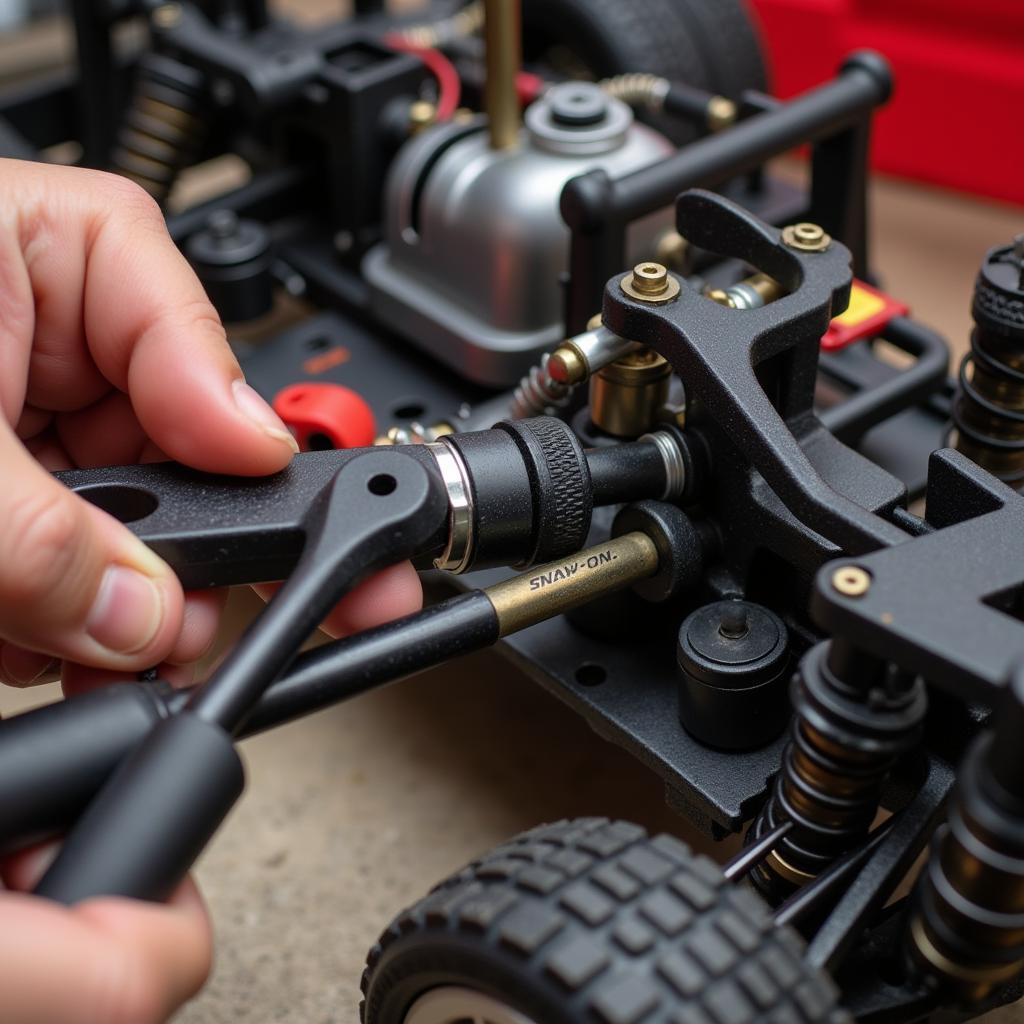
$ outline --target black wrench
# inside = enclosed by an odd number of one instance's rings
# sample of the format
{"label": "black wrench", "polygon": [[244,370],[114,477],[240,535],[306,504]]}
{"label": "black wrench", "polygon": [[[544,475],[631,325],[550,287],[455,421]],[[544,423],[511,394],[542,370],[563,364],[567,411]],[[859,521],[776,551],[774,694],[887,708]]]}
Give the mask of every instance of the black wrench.
{"label": "black wrench", "polygon": [[311,506],[307,522],[305,547],[295,571],[213,676],[193,694],[182,711],[157,725],[111,777],[70,833],[59,854],[36,888],[36,893],[69,905],[102,894],[161,901],[169,896],[243,791],[244,771],[232,739],[267,688],[277,679],[336,601],[374,571],[417,554],[447,520],[448,502],[436,478],[414,459],[396,452],[369,452],[347,462]]}

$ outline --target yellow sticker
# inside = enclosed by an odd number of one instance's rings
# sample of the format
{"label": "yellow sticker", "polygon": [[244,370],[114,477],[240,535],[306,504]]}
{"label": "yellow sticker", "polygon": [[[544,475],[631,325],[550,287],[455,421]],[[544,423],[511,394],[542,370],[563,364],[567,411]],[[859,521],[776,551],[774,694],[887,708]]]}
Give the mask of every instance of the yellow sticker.
{"label": "yellow sticker", "polygon": [[843,313],[833,318],[833,322],[845,326],[855,326],[875,315],[886,306],[885,300],[855,283],[851,287],[851,294],[848,307]]}

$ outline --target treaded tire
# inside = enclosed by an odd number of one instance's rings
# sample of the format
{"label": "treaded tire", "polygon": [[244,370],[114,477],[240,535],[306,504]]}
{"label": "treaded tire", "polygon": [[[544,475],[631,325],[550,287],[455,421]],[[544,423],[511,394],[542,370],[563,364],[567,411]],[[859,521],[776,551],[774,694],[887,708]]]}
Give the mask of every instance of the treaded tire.
{"label": "treaded tire", "polygon": [[[568,48],[599,78],[627,72],[649,72],[737,99],[744,88],[767,90],[767,72],[758,33],[743,0],[592,0],[522,0],[524,39],[527,56],[534,56],[547,45],[559,44]],[[694,137],[692,132],[669,118],[656,118],[652,123],[679,143]]]}
{"label": "treaded tire", "polygon": [[370,952],[362,980],[364,1024],[402,1024],[411,1005],[428,990],[455,985],[485,993],[540,1024],[752,1024],[759,1021],[775,1024],[848,1024],[852,1018],[836,1007],[837,991],[829,976],[803,963],[803,942],[790,928],[775,928],[764,904],[751,892],[728,884],[717,865],[666,834],[651,839],[639,825],[602,819],[583,819],[536,827],[467,866],[393,921]]}

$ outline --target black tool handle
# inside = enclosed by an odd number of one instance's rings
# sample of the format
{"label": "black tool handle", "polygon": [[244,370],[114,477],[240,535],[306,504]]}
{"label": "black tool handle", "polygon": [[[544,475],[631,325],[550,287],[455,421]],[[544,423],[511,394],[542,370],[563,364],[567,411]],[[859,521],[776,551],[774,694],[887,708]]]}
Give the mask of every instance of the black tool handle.
{"label": "black tool handle", "polygon": [[[176,690],[164,683],[118,683],[0,721],[0,855],[67,831],[123,761],[157,723],[181,711],[193,690]],[[470,591],[403,618],[302,653],[262,697],[238,734],[244,738],[312,713],[459,656],[495,644],[499,635],[495,609],[483,591]]]}
{"label": "black tool handle", "polygon": [[224,730],[193,715],[181,714],[161,722],[120,766],[69,837],[35,891],[39,895],[70,905],[100,895],[135,897],[158,901],[168,898],[243,791],[245,773],[230,736]]}

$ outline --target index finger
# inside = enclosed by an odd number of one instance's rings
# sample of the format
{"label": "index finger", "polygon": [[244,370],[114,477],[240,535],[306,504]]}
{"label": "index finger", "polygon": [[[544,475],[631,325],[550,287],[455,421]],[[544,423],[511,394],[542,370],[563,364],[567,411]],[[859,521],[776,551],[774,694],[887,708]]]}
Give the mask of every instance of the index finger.
{"label": "index finger", "polygon": [[21,245],[33,292],[51,299],[37,310],[35,335],[65,340],[66,353],[47,352],[49,363],[72,359],[82,332],[89,356],[105,379],[128,395],[144,431],[169,457],[205,470],[258,476],[283,469],[297,447],[284,425],[263,400],[246,385],[219,318],[192,269],[171,240],[158,207],[142,189],[123,178],[99,172],[26,164],[14,169],[5,161],[4,176],[16,176]]}

